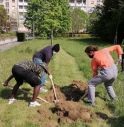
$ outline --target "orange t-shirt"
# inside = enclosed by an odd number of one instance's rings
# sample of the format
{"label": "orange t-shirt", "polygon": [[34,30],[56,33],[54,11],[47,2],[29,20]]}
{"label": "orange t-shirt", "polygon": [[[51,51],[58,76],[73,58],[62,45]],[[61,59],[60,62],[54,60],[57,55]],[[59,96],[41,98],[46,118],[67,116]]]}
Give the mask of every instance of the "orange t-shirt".
{"label": "orange t-shirt", "polygon": [[100,68],[104,68],[111,67],[114,63],[114,61],[110,53],[113,51],[116,51],[118,55],[119,55],[123,54],[122,47],[121,49],[120,45],[116,45],[106,48],[103,49],[95,52],[94,56],[91,62],[91,66],[93,71],[93,75],[94,77],[97,73],[97,69]]}

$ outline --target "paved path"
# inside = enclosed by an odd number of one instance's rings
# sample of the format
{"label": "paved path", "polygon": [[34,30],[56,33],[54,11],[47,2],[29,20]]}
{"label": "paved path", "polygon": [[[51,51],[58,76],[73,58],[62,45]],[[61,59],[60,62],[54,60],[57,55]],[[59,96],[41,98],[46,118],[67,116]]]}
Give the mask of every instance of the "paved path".
{"label": "paved path", "polygon": [[13,42],[9,43],[0,45],[0,52],[3,51],[7,50],[17,45],[21,44],[21,42]]}

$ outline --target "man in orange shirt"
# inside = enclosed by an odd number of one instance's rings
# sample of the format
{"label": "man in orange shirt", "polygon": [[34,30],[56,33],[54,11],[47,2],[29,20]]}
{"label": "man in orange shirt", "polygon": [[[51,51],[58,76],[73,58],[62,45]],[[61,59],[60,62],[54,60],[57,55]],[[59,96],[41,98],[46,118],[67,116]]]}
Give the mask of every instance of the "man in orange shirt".
{"label": "man in orange shirt", "polygon": [[88,83],[88,102],[92,104],[93,105],[95,105],[95,88],[98,84],[103,83],[104,83],[106,89],[108,93],[108,94],[113,101],[116,97],[116,95],[112,86],[113,84],[113,83],[117,77],[118,73],[118,70],[110,53],[114,51],[118,54],[119,61],[121,62],[122,60],[122,56],[123,52],[121,47],[119,45],[115,45],[107,48],[101,49],[103,50],[98,50],[98,48],[94,46],[90,46],[86,47],[85,52],[92,60],[91,63],[91,65],[93,73],[93,77]]}

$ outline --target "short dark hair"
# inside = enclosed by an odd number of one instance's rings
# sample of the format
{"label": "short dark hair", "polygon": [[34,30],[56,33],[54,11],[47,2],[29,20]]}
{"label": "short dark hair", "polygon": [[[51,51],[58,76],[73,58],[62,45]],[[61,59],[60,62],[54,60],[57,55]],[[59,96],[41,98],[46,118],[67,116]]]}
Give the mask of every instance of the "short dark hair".
{"label": "short dark hair", "polygon": [[59,52],[60,48],[60,45],[59,44],[55,44],[52,49],[53,51],[58,52]]}
{"label": "short dark hair", "polygon": [[87,47],[86,46],[85,53],[90,53],[90,51],[98,51],[98,47],[97,46],[93,46],[91,45]]}

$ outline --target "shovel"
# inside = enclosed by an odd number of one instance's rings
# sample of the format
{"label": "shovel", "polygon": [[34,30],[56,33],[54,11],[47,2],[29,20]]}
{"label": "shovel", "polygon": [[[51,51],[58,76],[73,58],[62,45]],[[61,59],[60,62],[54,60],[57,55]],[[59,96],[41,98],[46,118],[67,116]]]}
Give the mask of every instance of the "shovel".
{"label": "shovel", "polygon": [[58,100],[55,88],[53,81],[53,79],[51,77],[50,79],[53,89],[55,99],[54,102],[55,104],[59,102],[59,100]]}

